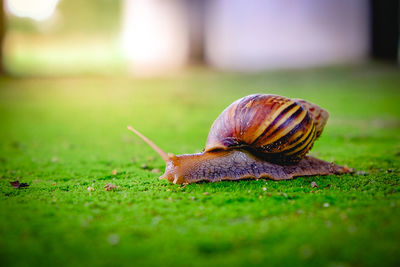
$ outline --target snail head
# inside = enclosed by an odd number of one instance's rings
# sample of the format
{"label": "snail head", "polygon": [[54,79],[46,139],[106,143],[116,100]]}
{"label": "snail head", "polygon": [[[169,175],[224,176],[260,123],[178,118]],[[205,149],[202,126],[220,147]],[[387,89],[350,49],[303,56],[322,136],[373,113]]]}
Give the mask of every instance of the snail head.
{"label": "snail head", "polygon": [[167,153],[160,148],[153,142],[131,126],[127,126],[128,130],[132,131],[148,144],[156,152],[162,157],[166,164],[166,168],[165,173],[159,178],[162,179],[166,179],[174,183],[183,183],[179,181],[179,177],[182,177],[179,175],[180,159],[179,161],[180,155],[179,157],[171,153]]}

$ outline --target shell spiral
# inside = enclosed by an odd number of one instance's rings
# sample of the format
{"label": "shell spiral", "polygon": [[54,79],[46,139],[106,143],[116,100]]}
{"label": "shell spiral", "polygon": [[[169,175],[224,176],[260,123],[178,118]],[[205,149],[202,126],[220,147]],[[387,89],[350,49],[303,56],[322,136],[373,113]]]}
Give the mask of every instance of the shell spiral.
{"label": "shell spiral", "polygon": [[226,150],[239,147],[250,151],[255,154],[272,162],[283,164],[294,164],[301,160],[313,146],[314,142],[320,135],[324,127],[329,116],[328,112],[316,105],[300,99],[290,99],[282,96],[257,94],[244,97],[234,102],[223,111],[215,121],[210,130],[205,148],[205,152],[217,150]]}

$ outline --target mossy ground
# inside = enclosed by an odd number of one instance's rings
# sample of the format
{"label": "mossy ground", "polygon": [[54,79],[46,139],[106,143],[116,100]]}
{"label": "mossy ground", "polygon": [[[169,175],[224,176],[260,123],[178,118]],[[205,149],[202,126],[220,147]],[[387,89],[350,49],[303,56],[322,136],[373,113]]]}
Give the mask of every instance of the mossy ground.
{"label": "mossy ground", "polygon": [[[387,66],[367,66],[320,69],[309,71],[280,72],[252,75],[219,73],[199,70],[172,77],[152,79],[138,79],[123,77],[93,77],[0,79],[0,264],[4,266],[56,266],[126,265],[209,266],[224,265],[237,266],[266,264],[270,265],[353,266],[399,266],[400,239],[400,72]],[[165,164],[146,144],[127,130],[130,123],[167,151],[177,154],[198,152],[203,148],[210,125],[220,112],[234,100],[251,93],[270,93],[305,99],[317,103],[331,112],[331,116],[325,131],[310,153],[323,159],[356,168],[360,172],[352,175],[299,178],[294,180],[275,182],[266,180],[191,184],[183,187],[156,178],[161,175],[150,171],[155,168],[163,170]],[[15,180],[29,183],[29,188],[14,189],[9,183]],[[106,182],[120,186],[114,191],[105,191]],[[312,181],[317,182],[318,188],[311,188]]]}

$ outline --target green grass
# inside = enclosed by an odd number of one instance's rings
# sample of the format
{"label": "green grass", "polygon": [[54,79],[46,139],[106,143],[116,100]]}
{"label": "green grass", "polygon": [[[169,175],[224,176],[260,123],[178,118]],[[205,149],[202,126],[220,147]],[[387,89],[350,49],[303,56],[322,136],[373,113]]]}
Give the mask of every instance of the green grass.
{"label": "green grass", "polygon": [[[199,70],[169,78],[139,79],[124,77],[93,77],[0,79],[0,265],[5,266],[63,266],[119,265],[216,266],[284,265],[339,266],[398,266],[400,249],[400,74],[398,70],[382,66],[367,66],[319,69],[311,71],[281,72],[254,75],[217,73]],[[167,151],[177,154],[198,152],[203,148],[211,123],[225,107],[238,98],[255,92],[276,94],[306,99],[319,104],[331,112],[331,117],[323,135],[315,145],[311,154],[323,159],[356,168],[360,173],[352,175],[312,177],[276,182],[266,180],[191,184],[184,188],[156,178],[160,175],[149,171],[154,168],[163,169],[165,164],[144,142],[125,129],[128,124],[133,125]],[[14,189],[9,183],[15,180],[30,183],[28,188]],[[120,186],[116,191],[104,191],[107,182]],[[311,188],[311,181],[318,183],[318,188]],[[87,191],[92,186],[96,191]]]}

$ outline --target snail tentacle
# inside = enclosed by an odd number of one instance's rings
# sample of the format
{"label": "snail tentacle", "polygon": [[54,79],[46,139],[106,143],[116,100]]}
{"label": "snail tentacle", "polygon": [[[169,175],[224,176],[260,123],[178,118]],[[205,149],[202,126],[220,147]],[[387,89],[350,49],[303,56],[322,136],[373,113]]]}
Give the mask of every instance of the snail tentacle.
{"label": "snail tentacle", "polygon": [[127,129],[133,132],[137,135],[143,140],[159,154],[164,160],[166,163],[170,159],[171,155],[170,155],[165,152],[160,148],[153,142],[138,131],[131,126],[128,126]]}

